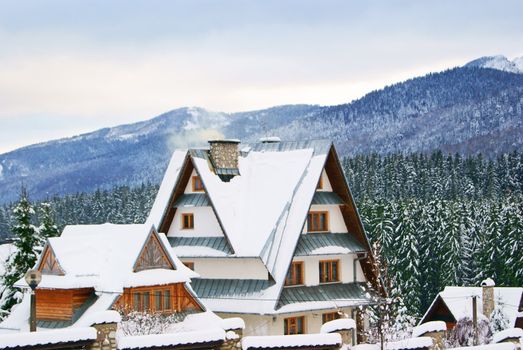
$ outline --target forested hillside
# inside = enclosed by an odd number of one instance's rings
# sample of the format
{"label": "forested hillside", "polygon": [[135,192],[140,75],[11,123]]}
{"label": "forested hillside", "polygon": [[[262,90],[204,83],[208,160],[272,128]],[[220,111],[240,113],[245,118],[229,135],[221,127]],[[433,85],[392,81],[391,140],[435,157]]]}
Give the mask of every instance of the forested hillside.
{"label": "forested hillside", "polygon": [[205,145],[209,139],[225,137],[253,141],[263,136],[276,136],[289,141],[324,138],[333,140],[342,156],[352,156],[360,154],[429,153],[439,149],[445,152],[467,154],[483,154],[488,158],[523,148],[523,74],[478,67],[461,67],[412,79],[369,93],[357,100],[337,106],[291,105],[238,113],[226,113],[209,111],[202,108],[179,108],[143,122],[103,129],[82,135],[25,147],[0,155],[0,204],[14,200],[18,189],[23,183],[35,199],[78,192],[90,192],[122,185],[135,186],[148,182],[159,183],[173,149]]}
{"label": "forested hillside", "polygon": [[[381,253],[388,263],[389,273],[396,278],[395,284],[412,314],[420,315],[445,285],[476,285],[486,277],[492,277],[500,285],[523,285],[523,174],[523,154],[515,152],[490,159],[480,156],[447,156],[439,151],[429,155],[417,154],[406,156],[401,154],[360,156],[344,159],[343,163],[362,218],[372,243],[379,242]],[[158,187],[154,185],[144,185],[134,188],[123,186],[105,191],[100,190],[89,194],[82,193],[49,199],[60,227],[66,224],[79,224],[111,222],[116,223],[141,223],[146,219]],[[4,206],[0,213],[0,230],[8,233],[10,206]]]}

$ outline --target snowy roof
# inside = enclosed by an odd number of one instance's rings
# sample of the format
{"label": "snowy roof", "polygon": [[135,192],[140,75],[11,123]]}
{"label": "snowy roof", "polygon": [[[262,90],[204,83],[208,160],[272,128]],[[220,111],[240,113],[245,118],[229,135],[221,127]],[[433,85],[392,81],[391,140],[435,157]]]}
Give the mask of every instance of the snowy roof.
{"label": "snowy roof", "polygon": [[[146,224],[162,228],[164,219],[173,205],[173,191],[178,187],[185,186],[181,182],[182,174],[187,167],[193,167],[201,178],[209,203],[213,208],[224,234],[224,240],[227,244],[227,252],[223,247],[217,248],[218,241],[206,241],[200,246],[196,246],[188,240],[179,241],[183,245],[175,245],[175,252],[185,257],[256,257],[261,259],[275,283],[258,296],[272,301],[272,312],[277,307],[276,303],[282,290],[288,268],[301,235],[308,211],[316,192],[316,187],[330,152],[333,148],[332,142],[325,140],[309,141],[241,144],[238,163],[240,176],[233,176],[229,182],[222,181],[212,167],[208,150],[203,149],[174,152],[150,214]],[[343,241],[318,247],[316,254],[344,254],[360,250],[362,246],[350,241]],[[337,201],[336,196],[325,195],[317,201]],[[193,199],[185,198],[183,203]],[[259,214],[263,208],[263,215]],[[301,247],[307,249],[306,244]]]}
{"label": "snowy roof", "polygon": [[[106,223],[99,225],[74,225],[66,226],[60,237],[49,238],[48,245],[55,254],[56,259],[64,274],[63,276],[44,274],[38,288],[81,288],[92,287],[97,291],[122,292],[125,287],[143,286],[181,282],[189,282],[191,277],[197,276],[194,272],[187,268],[173,255],[168,242],[163,234],[157,234],[152,227],[138,224],[120,225]],[[176,270],[167,270],[159,269],[137,272],[133,271],[135,263],[149,236],[155,234],[162,243],[168,257],[174,265]],[[16,284],[26,288],[26,282],[22,279]]]}
{"label": "snowy roof", "polygon": [[345,330],[356,329],[356,324],[354,320],[353,319],[345,318],[341,318],[339,319],[333,320],[325,323],[321,326],[320,333],[330,333],[342,330]]}
{"label": "snowy roof", "polygon": [[519,328],[509,328],[494,334],[493,338],[493,342],[495,343],[499,343],[505,341],[503,340],[511,339],[515,339],[519,338],[523,341],[523,329]]}
{"label": "snowy roof", "polygon": [[394,350],[423,349],[432,347],[433,343],[433,339],[430,337],[418,337],[416,338],[411,338],[393,342],[389,342],[385,344],[385,350]]}
{"label": "snowy roof", "polygon": [[89,327],[76,328],[57,330],[33,332],[16,333],[14,334],[0,335],[0,347],[3,349],[10,349],[35,346],[45,346],[54,345],[62,343],[71,343],[71,344],[88,341],[92,341],[96,340],[97,332],[95,328]]}
{"label": "snowy roof", "polygon": [[454,350],[516,350],[517,348],[516,344],[512,343],[501,343],[499,344],[490,344],[474,346],[466,347],[458,347],[452,349]]}
{"label": "snowy roof", "polygon": [[339,347],[342,342],[341,335],[337,333],[330,334],[306,334],[294,335],[272,336],[247,336],[242,339],[242,346],[243,350],[253,349],[290,348],[294,348],[305,347],[309,348],[314,347]]}
{"label": "snowy roof", "polygon": [[[478,296],[477,308],[478,314],[482,314],[483,308],[482,291],[482,287],[463,287],[447,286],[443,291],[438,294],[422,319],[424,321],[439,298],[443,301],[456,321],[464,317],[472,318],[472,296]],[[514,326],[518,313],[518,308],[523,292],[523,287],[494,287],[494,302],[496,307],[500,307],[504,314],[508,317],[510,326]]]}
{"label": "snowy roof", "polygon": [[413,331],[412,336],[414,337],[418,337],[423,335],[429,332],[436,332],[445,331],[447,330],[446,323],[443,321],[432,321],[420,325],[414,328]]}

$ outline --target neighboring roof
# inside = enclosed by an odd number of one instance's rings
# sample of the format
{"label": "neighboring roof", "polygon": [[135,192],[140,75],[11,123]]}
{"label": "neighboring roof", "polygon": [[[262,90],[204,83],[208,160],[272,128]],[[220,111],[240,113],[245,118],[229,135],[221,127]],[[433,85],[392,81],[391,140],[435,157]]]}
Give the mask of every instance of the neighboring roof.
{"label": "neighboring roof", "polygon": [[278,306],[278,313],[284,313],[302,310],[311,310],[328,309],[351,306],[364,305],[368,305],[373,303],[373,299],[365,284],[357,282],[357,283],[344,283],[323,284],[312,286],[300,286],[283,288]]}
{"label": "neighboring roof", "polygon": [[433,339],[430,337],[419,337],[415,338],[406,339],[392,342],[385,343],[385,350],[407,350],[424,349],[428,349],[432,348],[433,344]]}
{"label": "neighboring roof", "polygon": [[3,349],[36,349],[46,347],[50,349],[51,345],[53,349],[70,348],[76,347],[80,348],[95,341],[97,336],[96,328],[90,327],[80,328],[76,328],[48,331],[33,332],[13,333],[15,334],[0,335],[0,347]]}
{"label": "neighboring roof", "polygon": [[160,349],[164,348],[171,349],[182,348],[186,349],[188,345],[192,349],[201,348],[205,349],[214,348],[222,344],[225,338],[225,333],[224,329],[214,328],[209,330],[192,331],[175,333],[156,334],[137,336],[130,336],[122,337],[118,340],[117,349],[123,350],[126,349],[150,349],[148,348]]}
{"label": "neighboring roof", "polygon": [[168,240],[176,256],[183,258],[188,257],[220,257],[232,255],[233,253],[224,237],[168,237]]}
{"label": "neighboring roof", "polygon": [[[456,321],[464,317],[472,318],[472,296],[478,296],[477,308],[478,314],[482,314],[483,307],[482,292],[482,287],[463,287],[447,286],[443,291],[438,294],[420,322],[423,323],[429,320],[427,318],[433,308],[437,306],[438,300],[442,300]],[[494,299],[495,305],[500,307],[509,320],[510,326],[513,326],[518,315],[518,308],[523,292],[523,287],[494,287]]]}
{"label": "neighboring roof", "polygon": [[323,255],[336,254],[345,254],[363,252],[367,251],[361,243],[357,241],[355,237],[349,233],[315,233],[313,234],[302,234],[299,239],[295,254],[297,256]]}
{"label": "neighboring roof", "polygon": [[[153,228],[137,224],[124,225],[108,224],[100,225],[71,225],[64,228],[61,236],[49,238],[48,245],[53,251],[58,262],[65,274],[61,276],[44,274],[38,288],[82,288],[91,287],[98,291],[109,292],[122,292],[124,287],[128,287],[136,283],[137,279],[141,279],[146,283],[163,284],[190,281],[191,277],[198,276],[187,268],[173,255],[168,242],[163,234],[157,234]],[[176,270],[163,271],[161,280],[157,283],[148,277],[151,273],[157,275],[159,271],[151,272],[145,271],[137,272],[133,271],[135,263],[150,235],[156,235],[165,248],[165,252]],[[16,283],[22,287],[26,287],[26,282],[22,279]]]}

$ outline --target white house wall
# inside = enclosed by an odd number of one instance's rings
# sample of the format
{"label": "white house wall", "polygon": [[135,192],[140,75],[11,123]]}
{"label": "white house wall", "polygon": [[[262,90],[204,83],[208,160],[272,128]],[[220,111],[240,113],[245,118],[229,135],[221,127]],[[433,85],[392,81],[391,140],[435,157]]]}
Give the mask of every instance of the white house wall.
{"label": "white house wall", "polygon": [[[307,286],[314,286],[319,284],[319,262],[323,260],[340,260],[340,271],[339,271],[342,283],[350,283],[354,282],[354,264],[355,254],[349,255],[329,255],[317,256],[295,257],[293,261],[300,261],[304,262],[304,284]],[[359,261],[356,261],[356,282],[365,282],[365,278]]]}
{"label": "white house wall", "polygon": [[[176,210],[175,216],[167,235],[171,237],[200,237],[223,236],[223,233],[214,212],[210,206],[205,207],[183,207]],[[182,229],[181,218],[183,213],[193,213],[194,217],[194,229]]]}
{"label": "white house wall", "polygon": [[257,279],[266,280],[268,277],[268,272],[266,268],[263,264],[260,259],[254,258],[199,258],[194,259],[184,258],[183,262],[194,262],[194,269],[202,278],[217,279]]}
{"label": "white house wall", "polygon": [[192,180],[193,176],[198,176],[195,170],[193,170],[190,177],[185,189],[184,193],[204,193],[201,191],[193,191],[192,184]]}
{"label": "white house wall", "polygon": [[[311,205],[310,211],[327,211],[328,213],[329,227],[329,231],[335,233],[343,233],[348,232],[347,228],[342,215],[339,205]],[[304,225],[303,232],[306,233],[307,231],[307,225]]]}
{"label": "white house wall", "polygon": [[[309,312],[271,316],[244,314],[239,315],[237,314],[217,313],[221,318],[236,317],[241,317],[245,323],[244,336],[282,335],[284,334],[284,318],[293,317],[305,316],[305,333],[308,334],[319,333],[322,325],[322,314],[325,313],[338,311],[334,309],[332,310],[310,311]],[[342,311],[350,317],[352,316],[351,309],[349,308],[343,308]]]}

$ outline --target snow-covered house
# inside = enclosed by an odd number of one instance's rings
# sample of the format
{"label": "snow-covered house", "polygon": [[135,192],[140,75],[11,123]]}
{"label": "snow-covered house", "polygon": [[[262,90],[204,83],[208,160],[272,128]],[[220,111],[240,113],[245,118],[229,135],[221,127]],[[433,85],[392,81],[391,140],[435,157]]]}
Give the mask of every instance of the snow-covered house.
{"label": "snow-covered house", "polygon": [[[90,321],[93,313],[114,309],[146,311],[168,313],[190,313],[204,311],[204,307],[198,299],[189,284],[191,277],[196,277],[195,273],[186,267],[173,255],[165,235],[158,233],[153,226],[105,224],[101,225],[81,225],[67,226],[60,237],[50,238],[45,246],[36,268],[42,272],[42,279],[36,290],[36,311],[37,325],[38,329],[61,328],[72,326],[83,326]],[[21,304],[16,306],[9,317],[2,324],[2,328],[24,330],[28,329],[29,307],[29,299],[27,293]],[[28,289],[25,279],[21,279],[16,283],[17,287]]]}
{"label": "snow-covered house", "polygon": [[[245,335],[271,335],[319,333],[322,323],[337,318],[342,314],[356,318],[357,306],[372,304],[372,294],[382,292],[372,270],[372,257],[367,239],[335,149],[331,142],[322,140],[295,142],[281,142],[277,139],[269,138],[262,142],[243,144],[236,140],[210,141],[210,148],[174,152],[147,222],[166,234],[174,252],[185,264],[199,274],[200,278],[191,280],[196,293],[209,308],[223,317],[241,316],[246,322]],[[370,281],[375,287],[367,288]]]}
{"label": "snow-covered house", "polygon": [[432,321],[444,321],[447,325],[447,329],[453,329],[457,321],[465,317],[472,318],[473,304],[473,297],[477,298],[476,306],[478,315],[483,315],[488,318],[492,318],[494,313],[498,313],[498,317],[502,314],[508,323],[508,327],[512,327],[523,328],[523,287],[496,287],[494,283],[490,278],[483,282],[481,287],[464,287],[448,286],[436,296],[434,300],[420,322],[422,324]]}

